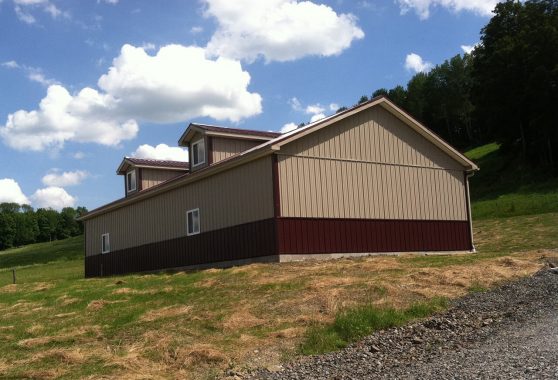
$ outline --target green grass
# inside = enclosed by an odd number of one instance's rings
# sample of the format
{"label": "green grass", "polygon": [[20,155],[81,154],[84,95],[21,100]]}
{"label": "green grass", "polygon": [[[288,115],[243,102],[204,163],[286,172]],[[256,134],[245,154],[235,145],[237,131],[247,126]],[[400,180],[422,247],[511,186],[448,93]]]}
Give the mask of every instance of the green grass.
{"label": "green grass", "polygon": [[500,145],[496,143],[492,143],[484,145],[472,149],[466,152],[465,155],[471,160],[477,161],[494,152],[498,151],[500,147]]}
{"label": "green grass", "polygon": [[523,215],[533,215],[554,212],[558,212],[558,179],[548,177],[548,172],[523,166],[516,155],[512,153],[502,152],[498,144],[492,143],[472,149],[464,154],[477,163],[480,169],[470,180],[473,220],[500,218]]}
{"label": "green grass", "polygon": [[337,315],[333,323],[325,326],[321,325],[314,326],[308,330],[304,340],[300,347],[300,352],[306,355],[323,353],[337,350],[376,331],[402,325],[416,319],[426,317],[447,307],[447,300],[443,298],[434,298],[424,302],[418,302],[405,309],[398,309],[390,307],[379,307],[372,305],[365,305],[344,310]]}

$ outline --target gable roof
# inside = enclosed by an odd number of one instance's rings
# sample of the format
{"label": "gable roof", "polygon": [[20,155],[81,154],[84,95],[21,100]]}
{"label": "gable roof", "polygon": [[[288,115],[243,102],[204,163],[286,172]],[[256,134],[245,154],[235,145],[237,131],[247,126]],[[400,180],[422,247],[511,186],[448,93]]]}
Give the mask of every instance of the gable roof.
{"label": "gable roof", "polygon": [[[467,172],[479,170],[478,166],[446,142],[440,137],[416,120],[384,96],[379,96],[356,106],[283,134],[275,133],[277,137],[266,141],[259,145],[238,154],[205,167],[193,173],[187,173],[168,180],[131,196],[113,202],[93,210],[78,219],[85,220],[95,216],[140,200],[210,176],[273,153],[280,150],[282,146],[351,116],[366,109],[379,105],[388,111],[462,165]],[[201,126],[191,123],[187,130],[192,126]],[[181,138],[185,137],[186,131]],[[217,128],[221,127],[209,126]]]}
{"label": "gable roof", "polygon": [[150,168],[170,170],[184,171],[188,171],[190,167],[189,162],[166,160],[144,159],[129,157],[124,157],[123,161],[122,161],[117,170],[117,174],[121,175],[125,174],[129,167],[132,166],[144,168]]}
{"label": "gable roof", "polygon": [[282,134],[280,133],[245,129],[231,128],[205,124],[194,123],[190,123],[188,127],[179,139],[178,144],[180,146],[185,146],[191,139],[196,132],[200,132],[210,136],[218,136],[241,139],[258,140],[267,141],[276,138]]}
{"label": "gable roof", "polygon": [[287,133],[283,134],[277,138],[252,149],[258,149],[265,145],[271,144],[274,150],[279,150],[282,146],[302,137],[326,127],[330,125],[374,106],[381,106],[436,146],[463,166],[468,171],[474,171],[479,170],[478,166],[454,148],[448,143],[435,133],[426,127],[392,102],[383,94],[368,101],[341,112],[319,120]]}

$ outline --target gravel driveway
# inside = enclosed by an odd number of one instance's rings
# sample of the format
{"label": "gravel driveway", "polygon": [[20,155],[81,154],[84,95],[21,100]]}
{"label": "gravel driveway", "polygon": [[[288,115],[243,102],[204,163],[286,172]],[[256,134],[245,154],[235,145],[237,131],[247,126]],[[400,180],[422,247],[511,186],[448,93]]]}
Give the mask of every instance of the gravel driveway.
{"label": "gravel driveway", "polygon": [[309,357],[285,366],[278,372],[260,371],[247,378],[257,379],[425,379],[558,379],[558,275],[542,270],[535,275],[503,286],[488,292],[476,293],[455,301],[447,312],[408,326],[381,331],[341,351],[324,355]]}

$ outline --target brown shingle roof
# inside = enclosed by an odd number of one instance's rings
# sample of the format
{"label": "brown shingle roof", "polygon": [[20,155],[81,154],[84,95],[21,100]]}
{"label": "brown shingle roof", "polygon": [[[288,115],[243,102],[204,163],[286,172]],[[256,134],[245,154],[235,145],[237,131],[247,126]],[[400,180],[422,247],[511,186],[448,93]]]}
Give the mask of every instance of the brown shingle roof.
{"label": "brown shingle roof", "polygon": [[174,168],[178,168],[189,169],[190,166],[188,162],[177,161],[167,160],[143,159],[139,158],[127,157],[126,159],[133,164],[137,165],[141,165],[157,167]]}
{"label": "brown shingle roof", "polygon": [[232,134],[251,135],[261,137],[275,138],[281,135],[281,133],[275,132],[262,131],[245,129],[232,128],[224,127],[209,125],[204,124],[192,123],[192,125],[205,130],[215,132],[227,133]]}

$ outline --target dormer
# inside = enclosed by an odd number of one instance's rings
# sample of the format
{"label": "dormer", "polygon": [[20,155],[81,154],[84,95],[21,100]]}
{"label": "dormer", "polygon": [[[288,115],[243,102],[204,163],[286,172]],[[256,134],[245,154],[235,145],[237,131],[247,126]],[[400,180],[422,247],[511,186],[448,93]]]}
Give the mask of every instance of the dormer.
{"label": "dormer", "polygon": [[188,148],[192,172],[241,153],[265,142],[280,136],[280,133],[230,128],[195,123],[191,123],[179,140],[178,145],[184,147]]}
{"label": "dormer", "polygon": [[124,175],[125,193],[126,197],[138,192],[149,188],[171,179],[189,173],[189,163],[177,161],[144,159],[125,157],[117,170],[117,175]]}

